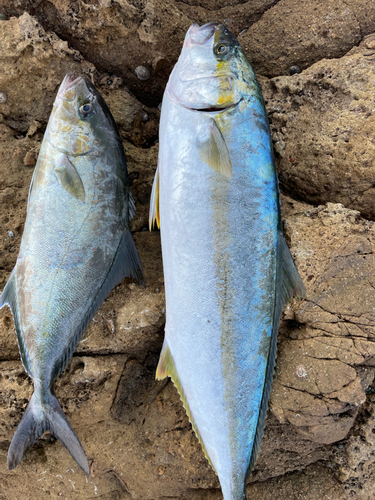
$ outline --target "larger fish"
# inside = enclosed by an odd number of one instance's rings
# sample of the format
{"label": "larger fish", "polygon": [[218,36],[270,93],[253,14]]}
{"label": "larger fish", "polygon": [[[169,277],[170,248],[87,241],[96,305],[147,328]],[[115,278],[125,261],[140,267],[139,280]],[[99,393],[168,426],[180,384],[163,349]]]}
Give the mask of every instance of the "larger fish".
{"label": "larger fish", "polygon": [[134,277],[143,283],[144,276],[129,226],[135,207],[128,188],[126,164],[121,140],[112,116],[99,93],[87,78],[68,74],[61,85],[49,120],[30,188],[26,221],[17,263],[0,297],[0,308],[7,304],[11,309],[18,338],[19,349],[24,367],[34,382],[34,392],[10,445],[8,456],[8,468],[13,469],[22,459],[26,451],[44,431],[49,430],[62,442],[87,475],[90,471],[88,459],[72,427],[63,412],[53,392],[54,381],[64,369],[93,316],[112,288],[126,276]]}
{"label": "larger fish", "polygon": [[258,83],[251,67],[235,37],[221,24],[211,23],[200,27],[195,23],[187,33],[180,57],[170,77],[162,103],[159,162],[152,193],[150,223],[160,222],[166,293],[166,319],[165,340],[157,371],[157,378],[171,377],[179,392],[190,419],[207,457],[218,475],[225,500],[244,500],[246,479],[255,463],[261,442],[274,369],[279,318],[284,307],[293,295],[303,296],[305,291],[282,233],[277,180],[267,117]]}

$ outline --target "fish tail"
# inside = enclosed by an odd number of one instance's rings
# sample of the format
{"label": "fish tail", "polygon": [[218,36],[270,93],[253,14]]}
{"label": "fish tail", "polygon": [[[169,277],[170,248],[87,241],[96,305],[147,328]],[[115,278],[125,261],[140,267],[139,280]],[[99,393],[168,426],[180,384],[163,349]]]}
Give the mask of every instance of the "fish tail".
{"label": "fish tail", "polygon": [[86,475],[90,475],[90,466],[84,450],[71,425],[60,406],[54,394],[50,390],[45,394],[43,394],[43,401],[38,390],[34,392],[12,440],[8,453],[8,469],[12,470],[21,462],[27,452],[35,442],[46,430],[50,430],[53,435],[64,445],[85,473]]}

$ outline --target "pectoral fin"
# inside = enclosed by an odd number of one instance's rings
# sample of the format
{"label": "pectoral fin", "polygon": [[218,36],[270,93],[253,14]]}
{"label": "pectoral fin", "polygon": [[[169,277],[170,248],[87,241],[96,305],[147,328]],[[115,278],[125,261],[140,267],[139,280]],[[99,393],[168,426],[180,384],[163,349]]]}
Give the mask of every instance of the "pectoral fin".
{"label": "pectoral fin", "polygon": [[85,192],[83,184],[81,178],[74,165],[70,161],[66,155],[62,155],[59,159],[54,169],[56,175],[61,186],[71,195],[78,200],[85,202]]}
{"label": "pectoral fin", "polygon": [[202,136],[198,136],[197,145],[200,159],[216,171],[226,177],[231,178],[232,176],[232,165],[228,149],[223,136],[216,122],[212,117],[210,120],[207,129],[202,134]]}
{"label": "pectoral fin", "polygon": [[160,228],[160,224],[159,201],[159,164],[155,174],[152,190],[150,203],[149,222],[149,227],[150,231],[152,230],[155,222],[156,221],[158,228]]}

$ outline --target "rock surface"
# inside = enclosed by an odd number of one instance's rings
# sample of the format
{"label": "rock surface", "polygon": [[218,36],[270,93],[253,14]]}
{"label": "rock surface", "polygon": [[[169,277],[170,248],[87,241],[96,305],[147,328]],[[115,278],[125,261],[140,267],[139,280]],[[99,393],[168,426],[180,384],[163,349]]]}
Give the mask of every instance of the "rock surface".
{"label": "rock surface", "polygon": [[[375,231],[373,193],[373,105],[375,38],[375,24],[372,3],[353,0],[334,2],[312,1],[305,5],[294,0],[242,1],[207,0],[123,2],[71,2],[67,0],[0,0],[0,241],[0,291],[4,285],[16,261],[23,230],[29,184],[57,87],[67,71],[88,73],[106,100],[123,136],[131,189],[138,209],[131,227],[147,278],[147,290],[127,279],[113,290],[92,321],[65,372],[56,383],[56,395],[83,444],[92,465],[92,474],[87,479],[61,444],[46,433],[13,472],[6,469],[6,456],[10,441],[32,393],[32,384],[20,364],[13,323],[7,307],[0,311],[0,500],[63,498],[81,499],[220,500],[219,481],[206,461],[173,385],[168,381],[155,382],[154,375],[164,335],[165,302],[159,233],[147,231],[149,197],[157,162],[158,105],[169,72],[178,55],[186,29],[192,21],[232,18],[232,28],[236,33],[251,28],[239,37],[259,73],[271,124],[283,196],[284,231],[308,293],[306,301],[295,301],[286,309],[280,327],[278,358],[261,454],[247,488],[248,498],[288,500],[371,499],[375,493],[374,439],[375,377]],[[150,72],[149,80],[138,80],[134,69],[141,64]],[[292,76],[285,76],[293,65],[306,70]]]}
{"label": "rock surface", "polygon": [[309,68],[301,74],[277,77],[267,81],[262,79],[264,95],[268,108],[275,149],[280,182],[285,191],[311,203],[340,202],[346,206],[360,211],[364,216],[375,220],[375,190],[374,186],[375,172],[375,148],[373,132],[375,125],[374,93],[375,77],[374,65],[375,57],[375,34],[365,37],[362,43],[340,59],[323,59]]}
{"label": "rock surface", "polygon": [[[21,0],[0,0],[0,8],[6,16],[22,14],[25,9],[35,16],[46,29],[53,31],[65,40],[88,60],[94,63],[98,69],[126,79],[126,85],[147,105],[156,106],[161,102],[162,94],[169,75],[179,55],[186,30],[195,21],[203,23],[215,20],[231,20],[235,32],[239,33],[261,17],[262,13],[275,4],[278,0],[229,0],[208,0],[179,2],[174,0],[113,1],[109,0],[87,2],[83,0],[74,1],[48,0],[37,1]],[[136,69],[140,66],[145,67],[150,75],[144,82],[137,77]]]}
{"label": "rock surface", "polygon": [[375,3],[364,0],[311,0],[307,2],[301,2],[297,0],[280,0],[277,4],[265,12],[261,19],[250,27],[241,39],[241,43],[245,49],[257,73],[271,77],[290,74],[292,67],[296,66],[301,70],[305,69],[321,59],[338,57],[342,56],[361,41],[363,37],[375,31]]}
{"label": "rock surface", "polygon": [[[0,9],[4,16],[21,15],[25,9],[37,18],[43,27],[57,34],[99,69],[126,79],[126,84],[145,105],[156,106],[161,102],[162,94],[170,72],[178,58],[186,30],[194,22],[201,24],[215,20],[228,23],[236,35],[242,34],[239,39],[247,52],[256,72],[265,76],[288,75],[291,66],[297,65],[301,70],[324,58],[340,57],[361,41],[363,37],[375,31],[375,4],[366,0],[312,0],[306,3],[295,0],[146,0],[116,1],[106,0],[89,2],[82,0],[0,0]],[[150,76],[145,82],[138,79],[136,69],[140,66],[145,67]]]}

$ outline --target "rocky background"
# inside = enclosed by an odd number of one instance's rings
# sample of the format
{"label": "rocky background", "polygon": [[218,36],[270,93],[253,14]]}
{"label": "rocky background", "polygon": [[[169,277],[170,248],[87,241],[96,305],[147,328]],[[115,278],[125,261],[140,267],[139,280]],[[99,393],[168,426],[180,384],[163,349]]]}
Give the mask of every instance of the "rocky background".
{"label": "rocky background", "polygon": [[169,381],[155,382],[154,374],[162,343],[165,318],[163,277],[159,233],[147,231],[148,205],[157,160],[159,108],[164,87],[180,51],[185,32],[192,22],[225,21],[239,38],[259,77],[269,115],[282,193],[285,234],[307,290],[307,301],[296,301],[287,308],[280,326],[278,358],[262,451],[248,485],[248,498],[286,500],[373,499],[375,488],[375,3],[367,0],[115,0],[0,0],[0,291],[4,285],[16,261],[24,223],[29,184],[57,88],[68,70],[89,75],[108,103],[122,134],[137,212],[131,226],[148,282],[147,290],[127,279],[112,292],[93,320],[67,368],[56,384],[57,397],[81,440],[92,464],[92,475],[85,477],[64,447],[46,432],[15,471],[6,471],[6,455],[12,437],[32,393],[32,385],[20,362],[11,314],[5,307],[0,313],[0,500],[79,499],[220,500],[219,482],[206,461],[173,385]]}

